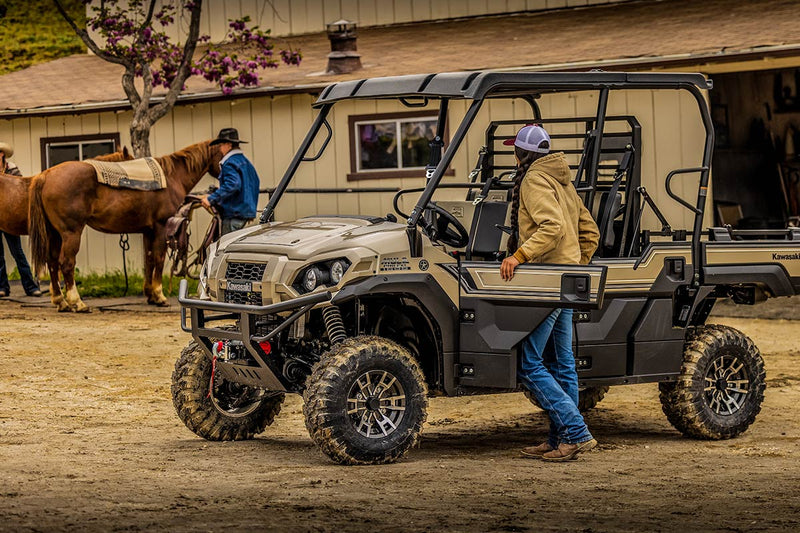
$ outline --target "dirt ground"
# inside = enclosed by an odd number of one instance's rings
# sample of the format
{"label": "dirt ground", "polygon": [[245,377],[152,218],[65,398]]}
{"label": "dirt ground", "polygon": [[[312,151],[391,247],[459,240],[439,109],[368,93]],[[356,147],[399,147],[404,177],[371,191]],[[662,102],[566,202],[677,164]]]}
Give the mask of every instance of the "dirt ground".
{"label": "dirt ground", "polygon": [[518,448],[539,441],[545,433],[545,414],[531,406],[521,394],[433,399],[421,446],[398,464],[374,467],[336,467],[313,446],[304,428],[299,397],[289,397],[277,422],[255,441],[211,444],[191,434],[175,416],[169,393],[171,367],[189,336],[179,331],[177,315],[110,311],[83,315],[65,314],[2,301],[0,315],[0,531],[119,530],[262,530],[301,531],[389,530],[428,531],[700,531],[797,530],[800,526],[800,353],[797,321],[732,318],[715,320],[740,328],[755,340],[765,356],[769,387],[761,415],[748,432],[732,441],[702,442],[683,438],[663,417],[654,384],[614,388],[587,420],[601,447],[575,463],[553,465],[520,458]]}

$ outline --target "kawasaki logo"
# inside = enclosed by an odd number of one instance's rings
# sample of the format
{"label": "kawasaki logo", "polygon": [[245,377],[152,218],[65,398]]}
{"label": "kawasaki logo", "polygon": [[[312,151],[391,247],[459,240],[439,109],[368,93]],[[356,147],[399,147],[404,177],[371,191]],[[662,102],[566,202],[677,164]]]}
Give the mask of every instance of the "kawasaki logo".
{"label": "kawasaki logo", "polygon": [[800,253],[785,254],[773,253],[772,255],[772,259],[775,260],[800,260]]}

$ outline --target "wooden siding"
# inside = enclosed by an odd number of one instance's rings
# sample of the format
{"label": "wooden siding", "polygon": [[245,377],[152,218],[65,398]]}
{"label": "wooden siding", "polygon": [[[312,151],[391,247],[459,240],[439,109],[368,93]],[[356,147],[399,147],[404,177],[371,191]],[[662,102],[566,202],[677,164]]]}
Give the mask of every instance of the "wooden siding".
{"label": "wooden siding", "polygon": [[[361,27],[508,13],[523,11],[534,11],[614,3],[627,0],[271,0],[206,0],[201,21],[201,33],[210,35],[213,41],[224,40],[228,27],[227,21],[247,15],[262,28],[269,28],[275,36],[295,35],[325,31],[326,24],[343,18],[357,22]],[[168,29],[172,38],[180,38],[182,28],[188,27],[188,20],[180,20]],[[100,0],[94,0],[96,6]]]}
{"label": "wooden siding", "polygon": [[[252,141],[241,147],[257,168],[263,188],[274,186],[279,180],[312,121],[315,112],[310,107],[314,97],[307,95],[286,95],[179,106],[155,125],[152,131],[151,148],[155,155],[167,154],[195,142],[211,138],[223,127],[237,127],[242,139]],[[650,193],[675,228],[689,227],[691,219],[687,211],[665,195],[663,180],[669,170],[680,167],[699,166],[702,154],[703,131],[692,96],[678,91],[628,91],[612,93],[609,103],[609,114],[635,114],[643,127],[642,178]],[[329,118],[335,134],[324,155],[314,164],[302,164],[292,186],[308,188],[351,187],[410,187],[424,185],[424,178],[383,179],[348,182],[346,177],[350,169],[350,142],[347,129],[349,115],[405,111],[399,103],[388,101],[352,101],[336,104]],[[130,146],[129,133],[130,112],[0,120],[0,139],[12,140],[16,151],[13,159],[27,176],[40,170],[39,138],[43,137],[119,132],[123,144]],[[345,213],[384,215],[392,211],[392,193],[353,193],[349,194],[286,194],[277,211],[277,219],[286,220],[314,214]],[[447,181],[465,181],[484,142],[484,129],[490,120],[530,118],[530,109],[524,101],[491,101],[486,103],[452,164],[456,174]],[[82,271],[109,271],[122,269],[122,257],[117,236],[86,229],[76,265]],[[544,117],[569,117],[594,114],[598,95],[591,93],[544,95],[539,102]],[[130,235],[131,249],[128,255],[129,269],[142,269],[141,235]],[[466,102],[451,103],[450,134],[466,113]],[[697,177],[687,177],[683,180],[677,178],[675,190],[693,201],[692,192]],[[192,227],[192,242],[198,242],[209,220],[204,213],[198,212]],[[657,228],[655,217],[648,211],[644,218],[643,228]],[[443,191],[440,198],[460,199],[462,192]],[[207,175],[195,189],[201,190],[216,182]],[[554,150],[579,147],[575,141],[568,146],[554,141]],[[410,194],[404,205],[408,210],[417,198]],[[269,198],[262,194],[258,209],[263,208]],[[552,132],[567,132],[555,127]]]}

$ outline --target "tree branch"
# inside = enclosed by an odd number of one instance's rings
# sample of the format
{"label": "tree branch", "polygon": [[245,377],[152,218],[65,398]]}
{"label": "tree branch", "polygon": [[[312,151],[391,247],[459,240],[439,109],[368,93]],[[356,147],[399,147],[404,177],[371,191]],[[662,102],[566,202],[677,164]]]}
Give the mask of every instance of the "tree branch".
{"label": "tree branch", "polygon": [[142,30],[150,24],[153,15],[156,2],[156,0],[151,0],[146,17],[140,27],[141,31]]}
{"label": "tree branch", "polygon": [[126,59],[108,54],[102,49],[98,45],[90,36],[84,28],[80,28],[71,17],[66,10],[60,0],[53,0],[57,9],[73,30],[93,53],[99,57],[107,61],[128,67],[131,63]]}
{"label": "tree branch", "polygon": [[122,77],[122,85],[125,92],[134,111],[141,105],[141,97],[135,87],[135,69],[132,65],[127,67]]}
{"label": "tree branch", "polygon": [[196,0],[193,5],[191,12],[190,28],[184,48],[181,63],[177,71],[175,79],[171,83],[169,90],[163,101],[151,109],[151,115],[155,121],[164,116],[174,105],[190,73],[190,69],[199,36],[201,15],[202,11],[202,0]]}
{"label": "tree branch", "polygon": [[145,109],[149,107],[153,89],[153,76],[149,65],[142,59],[140,59],[140,68],[142,69],[143,87],[142,101],[144,104]]}

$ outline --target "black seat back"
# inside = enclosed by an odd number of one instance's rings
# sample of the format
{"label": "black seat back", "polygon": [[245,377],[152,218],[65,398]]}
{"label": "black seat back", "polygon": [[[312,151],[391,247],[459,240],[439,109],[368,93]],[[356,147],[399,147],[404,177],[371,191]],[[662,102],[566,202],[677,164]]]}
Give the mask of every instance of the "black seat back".
{"label": "black seat back", "polygon": [[598,204],[598,211],[595,217],[597,221],[600,234],[599,252],[613,249],[616,242],[616,235],[614,229],[614,220],[620,212],[622,201],[622,194],[619,192],[614,192],[612,198],[610,192],[602,192]]}
{"label": "black seat back", "polygon": [[498,226],[504,226],[508,212],[508,202],[500,201],[484,201],[476,204],[470,232],[471,238],[466,251],[468,260],[477,257],[477,258],[494,259],[501,246],[504,233]]}

